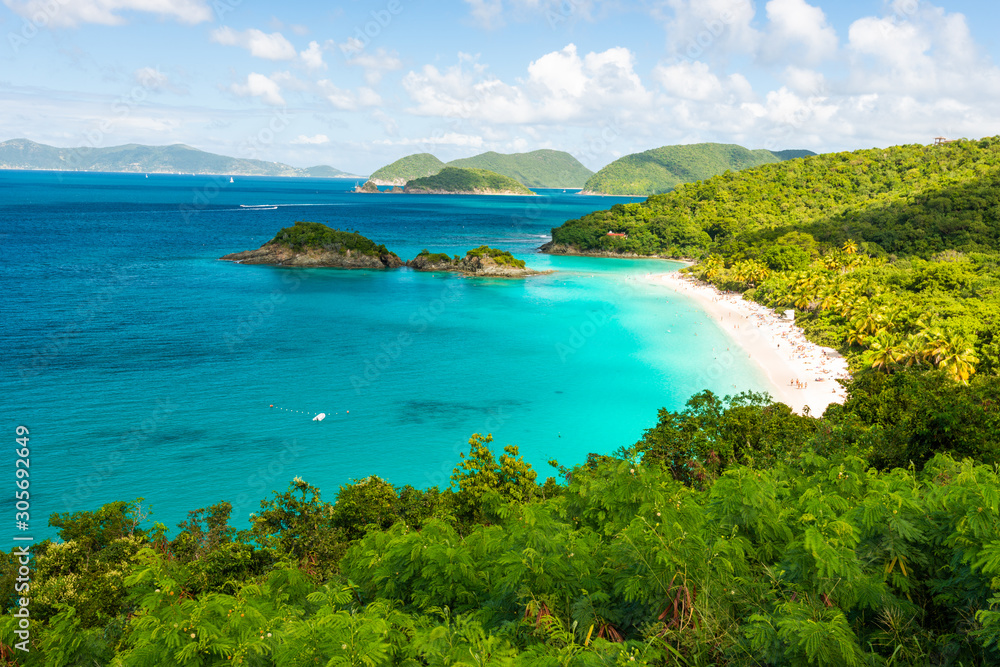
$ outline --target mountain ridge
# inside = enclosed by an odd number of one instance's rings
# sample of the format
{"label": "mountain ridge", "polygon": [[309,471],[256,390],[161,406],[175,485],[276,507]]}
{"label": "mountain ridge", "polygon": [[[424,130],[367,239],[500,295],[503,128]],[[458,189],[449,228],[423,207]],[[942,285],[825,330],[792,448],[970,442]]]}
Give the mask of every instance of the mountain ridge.
{"label": "mountain ridge", "polygon": [[490,151],[467,158],[460,158],[446,163],[429,153],[411,154],[384,166],[372,173],[370,179],[376,185],[403,185],[415,179],[436,175],[446,167],[482,169],[508,177],[530,188],[580,188],[593,173],[569,153],[550,149],[540,149],[525,153],[500,153]]}
{"label": "mountain ridge", "polygon": [[0,169],[48,170],[59,171],[98,171],[128,173],[182,173],[323,178],[358,177],[325,164],[304,168],[297,168],[286,164],[253,159],[237,158],[211,153],[183,144],[157,146],[133,143],[98,148],[90,147],[62,148],[39,143],[25,138],[18,138],[0,142]]}
{"label": "mountain ridge", "polygon": [[608,164],[588,179],[583,190],[583,194],[649,196],[670,191],[679,185],[707,179],[729,171],[735,171],[815,154],[811,151],[799,150],[771,151],[766,149],[751,150],[735,144],[699,143],[698,144],[670,145],[624,156]]}

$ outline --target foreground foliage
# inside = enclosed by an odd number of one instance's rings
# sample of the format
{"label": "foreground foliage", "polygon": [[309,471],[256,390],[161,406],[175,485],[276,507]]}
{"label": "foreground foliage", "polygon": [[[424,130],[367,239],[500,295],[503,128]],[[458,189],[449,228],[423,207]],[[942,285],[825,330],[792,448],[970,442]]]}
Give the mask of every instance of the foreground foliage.
{"label": "foreground foliage", "polygon": [[[693,397],[682,412],[661,411],[659,422],[635,445],[567,471],[565,485],[541,484],[511,446],[496,458],[489,437],[474,436],[445,491],[397,488],[374,476],[342,487],[333,505],[302,479],[263,503],[249,530],[237,535],[228,525],[228,503],[193,512],[171,541],[162,526],[142,528],[142,504],[115,503],[94,511],[52,517],[63,542],[39,544],[33,552],[31,653],[9,653],[22,665],[304,665],[308,664],[743,665],[989,665],[1000,658],[1000,469],[980,462],[995,455],[997,439],[992,433],[964,459],[926,451],[918,466],[872,466],[883,455],[869,447],[887,425],[865,400],[871,387],[857,385],[848,404],[820,419],[801,417],[755,393],[721,399],[707,392]],[[960,409],[947,394],[936,395],[918,383],[896,391],[944,410]],[[0,642],[13,647],[16,619],[6,613],[0,624]],[[8,565],[4,590],[14,574]]]}

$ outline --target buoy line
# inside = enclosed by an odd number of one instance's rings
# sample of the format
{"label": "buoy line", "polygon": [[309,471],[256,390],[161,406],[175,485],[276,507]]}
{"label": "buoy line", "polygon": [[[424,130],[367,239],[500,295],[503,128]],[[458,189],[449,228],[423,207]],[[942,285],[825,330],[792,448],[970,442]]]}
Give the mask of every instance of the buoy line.
{"label": "buoy line", "polygon": [[[270,404],[269,408],[292,413],[308,415],[313,415],[311,420],[321,422],[327,417],[327,413],[319,412],[321,413],[278,407],[273,404]],[[348,409],[344,414],[351,414]],[[339,415],[339,412],[334,412],[333,415]]]}

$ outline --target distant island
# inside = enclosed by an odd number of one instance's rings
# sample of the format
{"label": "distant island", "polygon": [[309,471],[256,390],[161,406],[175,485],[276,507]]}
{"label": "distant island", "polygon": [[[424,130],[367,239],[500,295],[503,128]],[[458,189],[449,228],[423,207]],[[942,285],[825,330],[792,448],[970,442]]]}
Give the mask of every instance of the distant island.
{"label": "distant island", "polygon": [[503,154],[491,151],[467,158],[456,159],[446,164],[430,153],[420,153],[404,157],[373,172],[369,178],[375,185],[382,186],[403,186],[411,180],[439,174],[445,167],[484,169],[508,177],[529,188],[580,188],[593,173],[567,152],[543,149],[525,153]]}
{"label": "distant island", "polygon": [[0,143],[0,169],[142,173],[175,173],[286,177],[336,178],[358,177],[329,166],[323,165],[306,168],[297,168],[281,163],[252,159],[235,158],[211,153],[182,144],[159,146],[132,144],[101,148],[82,147],[74,148],[59,148],[20,138]]}
{"label": "distant island", "polygon": [[406,265],[420,271],[457,272],[469,275],[500,277],[520,277],[528,275],[537,275],[543,273],[526,268],[525,261],[516,259],[508,251],[498,250],[484,245],[468,251],[464,259],[457,256],[451,257],[445,253],[431,253],[425,249]]}
{"label": "distant island", "polygon": [[681,184],[699,181],[730,171],[737,171],[770,163],[774,163],[816,154],[807,150],[789,150],[776,152],[763,149],[751,150],[734,144],[702,143],[698,144],[665,146],[639,153],[624,156],[604,167],[588,179],[581,194],[622,195],[646,196],[668,192]]}
{"label": "distant island", "polygon": [[489,277],[522,277],[544,273],[527,268],[524,261],[517,259],[507,251],[491,248],[484,245],[468,251],[464,257],[454,256],[424,250],[409,262],[404,262],[393,252],[358,233],[333,229],[321,223],[298,221],[291,227],[282,228],[273,238],[258,249],[228,254],[219,259],[242,264],[258,264],[289,267],[323,267],[353,269],[392,269],[407,266],[419,271],[460,273],[465,275]]}
{"label": "distant island", "polygon": [[512,178],[485,169],[445,167],[438,174],[410,180],[402,190],[407,193],[430,194],[469,194],[536,195],[532,191]]}
{"label": "distant island", "polygon": [[263,264],[279,266],[310,267],[364,268],[370,269],[397,268],[404,265],[403,261],[394,253],[358,233],[335,230],[320,223],[300,221],[291,226],[281,229],[276,236],[258,249],[225,255],[220,259],[243,264]]}

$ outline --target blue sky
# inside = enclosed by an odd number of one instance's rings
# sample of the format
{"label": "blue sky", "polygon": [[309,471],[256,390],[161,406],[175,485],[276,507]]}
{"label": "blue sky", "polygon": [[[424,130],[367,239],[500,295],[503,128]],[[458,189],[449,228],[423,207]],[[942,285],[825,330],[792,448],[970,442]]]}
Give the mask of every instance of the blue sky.
{"label": "blue sky", "polygon": [[0,10],[0,100],[4,139],[22,137],[57,146],[185,143],[211,152],[304,165],[326,164],[362,175],[409,153],[431,152],[446,161],[487,151],[516,152],[547,148],[569,151],[593,170],[625,154],[668,144],[716,141],[770,149],[807,148],[820,152],[933,141],[936,136],[975,138],[1000,134],[1000,72],[996,34],[1000,26],[999,3],[968,0],[616,0],[392,0],[262,3],[245,0],[4,0]]}

